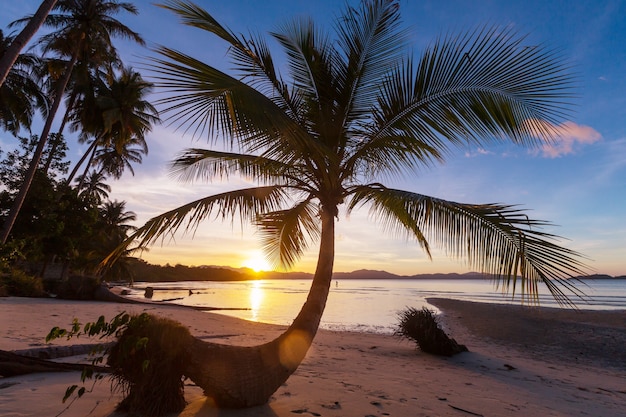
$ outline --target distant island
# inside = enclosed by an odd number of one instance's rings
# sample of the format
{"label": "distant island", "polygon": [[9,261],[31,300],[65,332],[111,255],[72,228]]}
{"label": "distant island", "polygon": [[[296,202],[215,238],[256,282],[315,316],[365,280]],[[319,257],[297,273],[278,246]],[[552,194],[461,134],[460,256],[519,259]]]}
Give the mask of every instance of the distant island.
{"label": "distant island", "polygon": [[[148,282],[208,281],[241,281],[265,279],[312,279],[314,274],[303,272],[289,272],[267,271],[256,272],[248,268],[236,268],[224,266],[187,266],[178,264],[173,266],[168,264],[164,266],[151,264],[139,259],[133,259],[129,266],[133,281]],[[358,279],[408,279],[412,280],[421,279],[467,280],[484,279],[490,279],[489,275],[476,272],[470,272],[462,274],[456,273],[443,273],[407,275],[398,275],[386,271],[362,269],[350,272],[336,272],[332,275],[334,280]],[[626,279],[626,275],[614,276],[600,274],[576,277],[584,280],[600,279]]]}

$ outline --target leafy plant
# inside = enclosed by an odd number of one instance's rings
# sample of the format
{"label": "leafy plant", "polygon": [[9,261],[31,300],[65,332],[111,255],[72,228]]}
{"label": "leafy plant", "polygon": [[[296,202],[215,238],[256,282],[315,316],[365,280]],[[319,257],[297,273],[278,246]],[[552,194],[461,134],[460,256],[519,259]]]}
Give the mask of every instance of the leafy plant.
{"label": "leafy plant", "polygon": [[[101,339],[114,335],[119,336],[129,326],[135,321],[144,319],[145,313],[139,316],[132,316],[125,312],[121,312],[111,320],[107,322],[104,316],[100,316],[96,322],[87,322],[84,326],[79,322],[77,318],[74,318],[70,329],[66,329],[56,326],[50,330],[45,339],[47,343],[55,339],[64,338],[68,340],[74,337],[86,336],[89,337],[97,336]],[[94,379],[94,383],[89,391],[85,386],[72,385],[68,387],[62,401],[65,403],[76,392],[76,397],[72,401],[83,396],[87,392],[91,392],[96,382],[105,376],[100,373],[94,373],[93,367],[102,363],[110,348],[103,343],[90,352],[92,367],[86,366],[81,375],[81,383],[84,384],[87,380]],[[147,342],[142,342],[143,346]]]}
{"label": "leafy plant", "polygon": [[185,405],[182,374],[187,356],[186,349],[193,340],[188,330],[178,322],[143,313],[139,315],[131,315],[123,311],[108,322],[102,315],[94,322],[88,322],[84,326],[75,318],[70,329],[54,327],[46,337],[46,342],[59,338],[70,338],[83,336],[92,337],[97,336],[101,339],[112,336],[117,338],[116,342],[108,345],[102,344],[92,352],[91,367],[86,366],[81,375],[82,387],[77,384],[68,387],[62,401],[64,402],[74,395],[72,402],[93,390],[93,386],[89,389],[84,385],[87,380],[94,379],[94,384],[105,376],[101,373],[95,373],[93,366],[101,364],[106,356],[114,382],[112,390],[120,390],[124,395],[124,399],[117,408],[132,412],[139,410],[146,415],[159,416],[169,412],[181,411]]}
{"label": "leafy plant", "polygon": [[408,307],[397,315],[399,320],[395,333],[396,336],[413,340],[423,352],[445,356],[451,356],[468,350],[466,346],[458,344],[455,340],[449,337],[440,327],[435,312],[425,307],[420,310],[413,307]]}

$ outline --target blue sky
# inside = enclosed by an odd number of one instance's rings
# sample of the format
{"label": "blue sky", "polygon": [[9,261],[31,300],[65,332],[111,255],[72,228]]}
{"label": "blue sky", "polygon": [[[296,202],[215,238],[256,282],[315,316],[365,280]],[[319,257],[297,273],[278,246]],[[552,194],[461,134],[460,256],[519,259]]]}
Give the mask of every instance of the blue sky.
{"label": "blue sky", "polygon": [[[417,1],[401,0],[400,5],[404,23],[412,30],[412,49],[416,56],[439,35],[470,30],[485,24],[512,27],[528,36],[528,44],[542,44],[560,50],[578,77],[577,97],[573,116],[565,122],[568,129],[555,146],[532,150],[506,145],[483,149],[472,147],[458,150],[444,165],[388,185],[460,202],[479,203],[501,202],[522,205],[532,217],[551,221],[555,225],[544,230],[567,238],[562,244],[587,256],[591,272],[626,275],[626,96],[626,1]],[[127,201],[127,208],[138,214],[138,226],[152,216],[200,197],[241,186],[246,180],[232,181],[228,184],[179,184],[167,176],[167,163],[184,148],[203,145],[203,139],[184,135],[163,123],[147,136],[151,151],[133,177],[128,172],[121,180],[113,182],[111,198]],[[369,217],[366,209],[339,219],[335,270],[380,269],[400,274],[466,272],[470,270],[463,260],[451,260],[442,252],[434,252],[431,262],[414,242],[387,233]],[[177,241],[155,246],[141,256],[150,262],[176,264],[241,266],[260,254],[261,245],[252,226],[206,221],[194,236],[178,236]],[[225,1],[197,1],[223,24],[237,32],[267,33],[295,15],[309,15],[330,29],[343,4],[335,1],[232,0]],[[173,14],[156,7],[149,1],[134,1],[140,12],[139,16],[117,16],[153,45],[159,44],[180,50],[223,69],[228,69],[225,45],[203,32],[180,25]],[[19,2],[3,1],[0,26],[5,30],[9,21],[34,13],[40,1],[24,0]],[[139,68],[151,51],[118,41],[117,45],[125,62]],[[317,248],[312,248],[294,270],[313,271]],[[0,148],[8,151],[15,141],[7,132],[0,132]],[[69,134],[70,156],[75,162],[83,150]]]}

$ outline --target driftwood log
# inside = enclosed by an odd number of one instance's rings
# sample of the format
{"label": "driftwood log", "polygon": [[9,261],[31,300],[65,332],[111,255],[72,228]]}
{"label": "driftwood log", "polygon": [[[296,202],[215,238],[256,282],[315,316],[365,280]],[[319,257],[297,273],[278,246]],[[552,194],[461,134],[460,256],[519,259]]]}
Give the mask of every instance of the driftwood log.
{"label": "driftwood log", "polygon": [[62,372],[77,371],[81,372],[86,368],[90,368],[99,373],[110,373],[110,367],[95,366],[88,364],[60,363],[38,358],[21,355],[12,352],[0,350],[0,376],[5,377],[10,377],[32,373],[47,372]]}

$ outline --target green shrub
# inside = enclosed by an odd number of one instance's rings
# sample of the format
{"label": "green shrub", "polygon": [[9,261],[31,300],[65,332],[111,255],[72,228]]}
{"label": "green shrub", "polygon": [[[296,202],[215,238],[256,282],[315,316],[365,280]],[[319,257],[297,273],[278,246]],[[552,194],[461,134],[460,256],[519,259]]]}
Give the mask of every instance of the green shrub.
{"label": "green shrub", "polygon": [[397,315],[399,320],[395,333],[396,336],[409,339],[415,342],[422,351],[428,353],[445,356],[452,356],[456,354],[467,350],[466,346],[458,344],[455,340],[449,337],[440,327],[434,312],[425,307],[420,310],[412,307],[408,307]]}
{"label": "green shrub", "polygon": [[24,272],[18,269],[11,269],[8,271],[0,274],[0,295],[5,296],[34,297],[45,297],[46,295],[41,278],[35,277]]}

